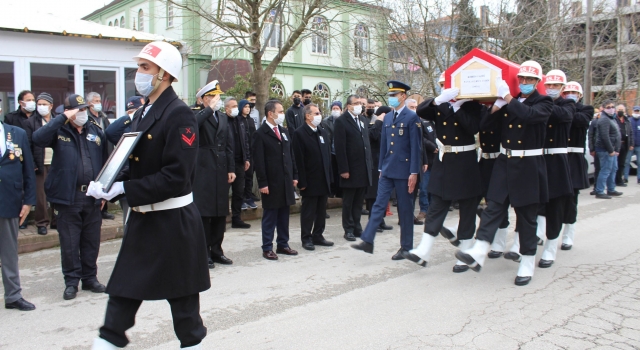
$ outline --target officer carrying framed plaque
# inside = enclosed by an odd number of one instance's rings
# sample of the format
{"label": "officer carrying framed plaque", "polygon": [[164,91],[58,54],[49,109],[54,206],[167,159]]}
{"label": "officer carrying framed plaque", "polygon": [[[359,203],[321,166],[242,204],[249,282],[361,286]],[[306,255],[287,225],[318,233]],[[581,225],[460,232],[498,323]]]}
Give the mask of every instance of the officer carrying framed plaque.
{"label": "officer carrying framed plaque", "polygon": [[108,192],[115,180],[140,138],[141,132],[130,132],[128,133],[124,133],[103,167],[100,172],[95,182],[102,184],[104,191]]}

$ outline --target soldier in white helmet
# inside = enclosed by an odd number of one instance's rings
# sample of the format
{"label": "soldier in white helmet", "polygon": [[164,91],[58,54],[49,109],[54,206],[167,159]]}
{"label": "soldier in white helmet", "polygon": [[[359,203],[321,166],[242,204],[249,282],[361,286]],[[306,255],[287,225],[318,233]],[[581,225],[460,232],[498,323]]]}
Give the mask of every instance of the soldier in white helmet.
{"label": "soldier in white helmet", "polygon": [[129,168],[123,171],[107,193],[103,192],[101,184],[92,182],[87,195],[110,200],[125,196],[132,210],[125,227],[125,236],[106,291],[109,295],[104,324],[99,331],[99,338],[95,339],[92,349],[114,349],[127,346],[128,342],[125,332],[134,325],[136,313],[143,300],[167,300],[171,308],[175,332],[183,348],[198,349],[207,332],[199,313],[199,293],[210,288],[210,283],[205,236],[200,214],[193,200],[192,185],[194,181],[199,141],[198,125],[191,109],[180,100],[171,86],[177,79],[182,68],[182,56],[175,47],[165,42],[153,42],[146,45],[135,58],[139,67],[135,79],[136,90],[145,96],[146,104],[134,114],[131,131],[143,133],[129,159]]}
{"label": "soldier in white helmet", "polygon": [[508,85],[501,78],[496,81],[498,98],[491,109],[491,113],[484,116],[481,125],[499,124],[501,130],[500,155],[496,159],[486,197],[488,204],[481,217],[481,222],[476,233],[476,241],[472,248],[456,252],[456,257],[478,273],[484,263],[495,235],[507,212],[510,204],[514,209],[519,223],[520,265],[515,281],[516,285],[527,285],[533,276],[537,246],[536,227],[536,215],[539,204],[547,202],[548,196],[546,163],[543,157],[543,148],[547,122],[553,108],[553,101],[550,97],[540,94],[536,89],[542,78],[542,68],[536,61],[527,61],[521,65],[518,75],[520,93],[513,98]]}

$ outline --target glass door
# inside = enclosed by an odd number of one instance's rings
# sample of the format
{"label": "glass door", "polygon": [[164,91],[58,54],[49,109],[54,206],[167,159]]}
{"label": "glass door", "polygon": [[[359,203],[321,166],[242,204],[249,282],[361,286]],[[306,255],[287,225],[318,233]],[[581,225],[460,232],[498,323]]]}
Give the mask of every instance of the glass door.
{"label": "glass door", "polygon": [[[109,119],[116,119],[119,115],[118,102],[124,105],[125,101],[118,101],[118,90],[117,86],[118,82],[118,69],[100,68],[82,68],[84,96],[91,92],[95,92],[101,95],[101,99],[102,109]],[[122,109],[123,105],[119,107]]]}

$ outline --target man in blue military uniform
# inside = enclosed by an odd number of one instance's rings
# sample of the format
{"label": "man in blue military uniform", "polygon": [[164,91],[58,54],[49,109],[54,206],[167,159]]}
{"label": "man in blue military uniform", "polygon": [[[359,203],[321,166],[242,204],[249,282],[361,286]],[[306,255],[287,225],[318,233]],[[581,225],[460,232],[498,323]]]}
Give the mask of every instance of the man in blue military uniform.
{"label": "man in blue military uniform", "polygon": [[370,220],[361,236],[362,242],[351,246],[355,249],[362,250],[368,253],[373,253],[373,242],[375,238],[376,231],[385,215],[391,192],[395,187],[398,201],[398,208],[401,230],[401,248],[391,259],[396,260],[404,259],[409,250],[413,249],[413,198],[412,194],[415,189],[422,162],[422,138],[421,123],[416,113],[405,107],[409,85],[396,81],[387,82],[389,89],[389,104],[394,110],[386,114],[383,123],[383,130],[381,134],[379,167],[380,175],[378,186],[377,198],[373,206]]}

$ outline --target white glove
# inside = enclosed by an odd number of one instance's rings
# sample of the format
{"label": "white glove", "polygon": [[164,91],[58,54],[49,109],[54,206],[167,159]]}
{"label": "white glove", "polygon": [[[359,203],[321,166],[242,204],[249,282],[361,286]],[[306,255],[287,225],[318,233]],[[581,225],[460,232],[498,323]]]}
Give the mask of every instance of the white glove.
{"label": "white glove", "polygon": [[496,82],[497,92],[498,96],[502,98],[503,100],[509,93],[510,95],[510,89],[506,82],[502,79],[497,77]]}
{"label": "white glove", "polygon": [[119,195],[124,193],[124,191],[123,182],[115,182],[111,187],[109,191],[109,192],[103,194],[103,198],[109,201],[115,197]]}
{"label": "white glove", "polygon": [[458,111],[460,109],[461,105],[465,103],[466,102],[471,101],[471,99],[461,99],[463,100],[458,100],[451,104],[453,108],[454,112],[454,113]]}
{"label": "white glove", "polygon": [[438,105],[449,101],[454,99],[459,93],[459,89],[457,88],[450,88],[442,91],[440,95],[434,99],[435,104]]}
{"label": "white glove", "polygon": [[508,104],[507,103],[506,100],[502,99],[503,98],[499,98],[494,102],[494,106],[499,107],[497,108],[501,108],[503,107]]}
{"label": "white glove", "polygon": [[97,182],[91,181],[87,189],[86,196],[90,196],[95,198],[98,199],[102,199],[104,195],[103,186],[100,182]]}

